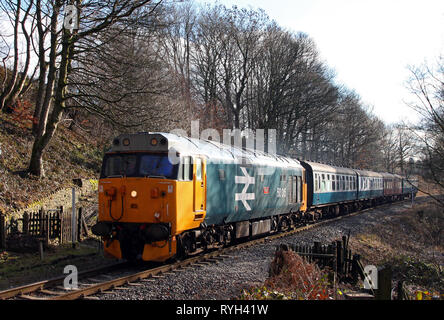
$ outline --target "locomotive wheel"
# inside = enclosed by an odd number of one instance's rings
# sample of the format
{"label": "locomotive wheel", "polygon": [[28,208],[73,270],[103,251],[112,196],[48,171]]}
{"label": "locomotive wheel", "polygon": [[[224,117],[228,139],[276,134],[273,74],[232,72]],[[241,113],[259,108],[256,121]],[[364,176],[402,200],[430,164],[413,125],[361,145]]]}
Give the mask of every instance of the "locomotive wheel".
{"label": "locomotive wheel", "polygon": [[178,240],[177,245],[178,259],[183,259],[187,258],[190,254],[192,250],[192,241],[191,237],[187,234],[183,234],[179,236],[178,235],[179,242]]}

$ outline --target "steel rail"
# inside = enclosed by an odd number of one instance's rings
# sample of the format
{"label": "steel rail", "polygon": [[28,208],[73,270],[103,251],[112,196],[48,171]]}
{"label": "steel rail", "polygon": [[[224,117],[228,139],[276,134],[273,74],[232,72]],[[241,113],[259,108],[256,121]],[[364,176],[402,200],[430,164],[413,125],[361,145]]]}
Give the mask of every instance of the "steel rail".
{"label": "steel rail", "polygon": [[[0,300],[4,300],[31,293],[41,290],[52,288],[58,285],[62,284],[66,276],[61,276],[33,283],[24,285],[1,291],[0,292]],[[117,263],[102,267],[90,269],[81,272],[77,275],[83,278],[95,275],[102,274],[103,272],[107,272],[117,270],[127,264],[126,262],[117,262]]]}

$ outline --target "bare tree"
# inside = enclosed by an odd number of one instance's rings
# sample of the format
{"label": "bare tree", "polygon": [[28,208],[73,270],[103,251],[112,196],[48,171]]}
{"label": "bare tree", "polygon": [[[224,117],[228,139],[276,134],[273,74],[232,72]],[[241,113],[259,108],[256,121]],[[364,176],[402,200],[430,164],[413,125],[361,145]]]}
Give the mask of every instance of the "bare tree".
{"label": "bare tree", "polygon": [[227,124],[234,128],[242,128],[247,124],[242,112],[248,104],[250,98],[248,94],[248,85],[253,73],[254,62],[259,54],[259,46],[264,28],[269,23],[268,18],[263,11],[240,9],[236,7],[228,8],[222,5],[216,5],[201,10],[200,17],[196,21],[196,30],[193,37],[194,51],[191,56],[195,66],[193,70],[193,77],[201,88],[205,106],[221,105],[227,118]]}
{"label": "bare tree", "polygon": [[197,13],[193,2],[189,1],[181,3],[174,3],[166,6],[163,21],[163,27],[158,29],[158,40],[166,61],[170,67],[170,72],[174,75],[176,84],[179,85],[181,98],[184,102],[186,110],[190,117],[193,115],[192,101],[193,99],[191,91],[191,55],[193,36],[196,21],[197,17]]}
{"label": "bare tree", "polygon": [[[36,69],[30,77],[28,73],[31,62],[31,45],[32,41],[31,36],[35,28],[35,17],[31,14],[31,10],[34,4],[32,0],[28,2],[20,0],[16,1],[0,1],[0,11],[3,15],[8,17],[13,30],[12,39],[12,50],[11,50],[7,34],[2,34],[1,37],[4,47],[7,48],[2,54],[3,67],[5,72],[1,81],[0,106],[0,110],[11,110],[16,103],[18,98],[28,90],[36,71]],[[6,62],[9,58],[13,58],[12,66],[12,70],[8,71]],[[25,54],[25,61],[20,60],[20,56]],[[20,48],[22,42],[24,45],[24,53]]]}
{"label": "bare tree", "polygon": [[[46,26],[41,26],[36,29],[44,31],[39,33],[39,43],[44,43],[45,30],[50,33],[49,57],[46,61],[47,51],[39,51],[39,58],[47,64],[48,68],[45,74],[40,74],[41,79],[45,79],[44,88],[37,100],[41,105],[39,106],[40,114],[39,123],[32,150],[28,171],[37,176],[43,176],[42,154],[44,150],[52,138],[66,109],[67,100],[70,99],[69,91],[70,77],[77,58],[89,48],[103,45],[103,43],[93,42],[102,34],[120,22],[128,20],[135,11],[144,7],[149,4],[150,0],[126,1],[93,1],[83,2],[79,0],[66,1],[56,0],[55,1],[42,3],[38,1],[34,11],[36,15],[48,17],[50,23]],[[63,27],[60,23],[63,19],[65,12],[66,4],[74,5],[77,9],[77,17],[79,24],[79,28],[70,30]],[[157,2],[147,9],[146,15],[152,13],[160,2]],[[87,46],[80,47],[80,43]],[[39,21],[46,21],[44,18]]]}
{"label": "bare tree", "polygon": [[[437,186],[442,191],[444,191],[444,59],[441,55],[433,67],[426,64],[418,67],[409,67],[411,76],[407,83],[407,87],[414,96],[415,100],[407,104],[413,109],[421,115],[422,119],[421,125],[411,130],[415,133],[423,148],[423,164],[426,169],[426,178]],[[431,196],[444,207],[444,200],[429,194]],[[428,193],[425,189],[420,191]]]}

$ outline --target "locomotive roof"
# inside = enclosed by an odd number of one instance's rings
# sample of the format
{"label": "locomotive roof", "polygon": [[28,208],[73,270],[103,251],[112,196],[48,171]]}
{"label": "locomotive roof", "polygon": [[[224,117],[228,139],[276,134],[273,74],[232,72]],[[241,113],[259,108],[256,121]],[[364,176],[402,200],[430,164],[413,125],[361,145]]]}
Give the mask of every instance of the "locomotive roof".
{"label": "locomotive roof", "polygon": [[[231,163],[245,158],[247,163],[253,163],[259,165],[271,165],[276,166],[301,168],[300,162],[294,159],[272,154],[257,150],[248,149],[248,148],[243,149],[209,140],[204,140],[191,138],[170,133],[152,132],[145,132],[133,134],[122,134],[115,138],[112,146],[108,153],[121,152],[138,152],[143,151],[164,153],[174,150],[184,156],[202,155],[213,161],[217,161]],[[155,145],[151,144],[152,138],[157,140]],[[124,143],[125,139],[127,142],[126,146]]]}

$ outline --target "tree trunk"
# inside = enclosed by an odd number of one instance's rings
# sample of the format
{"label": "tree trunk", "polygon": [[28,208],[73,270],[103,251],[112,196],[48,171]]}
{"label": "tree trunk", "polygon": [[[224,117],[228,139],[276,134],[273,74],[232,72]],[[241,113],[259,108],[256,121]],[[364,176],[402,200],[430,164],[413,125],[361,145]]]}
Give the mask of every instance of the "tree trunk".
{"label": "tree trunk", "polygon": [[[0,111],[5,111],[4,107],[10,107],[6,103],[14,89],[18,76],[19,54],[18,44],[19,30],[21,6],[21,1],[19,0],[17,3],[17,10],[15,14],[14,31],[14,62],[11,77],[7,86],[4,91],[0,95]],[[5,69],[5,78],[7,75],[7,69]]]}
{"label": "tree trunk", "polygon": [[[57,128],[57,126],[61,119],[65,108],[65,102],[67,90],[68,71],[70,67],[70,63],[72,58],[73,42],[72,35],[65,30],[63,31],[62,46],[57,86],[58,90],[56,92],[54,100],[54,105],[45,126],[40,128],[34,142],[28,172],[39,177],[44,176],[42,158],[44,150],[54,135]],[[47,113],[49,110],[49,106],[48,108]]]}

